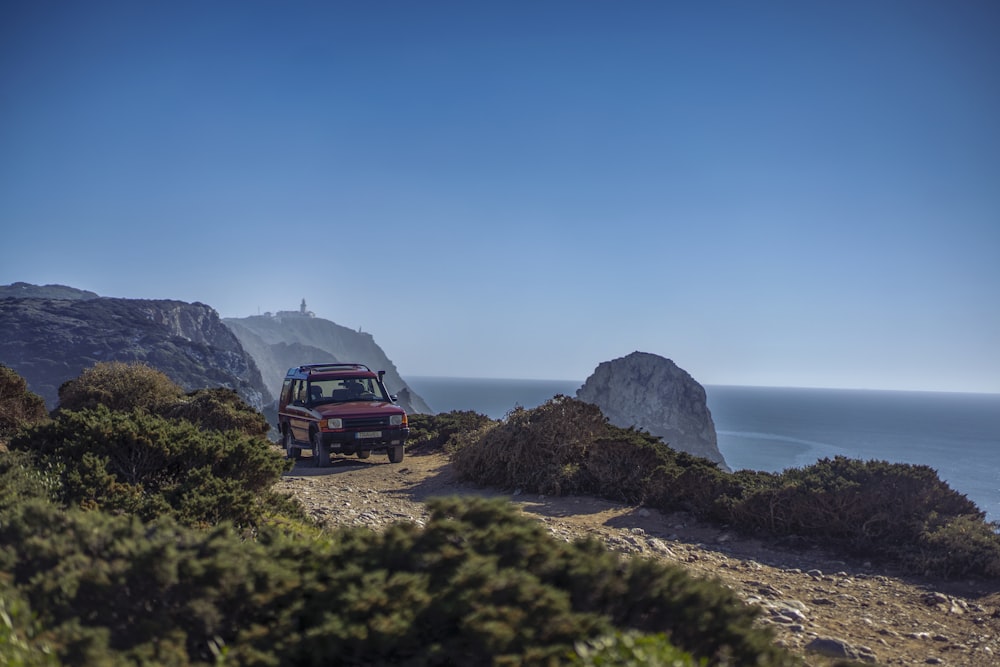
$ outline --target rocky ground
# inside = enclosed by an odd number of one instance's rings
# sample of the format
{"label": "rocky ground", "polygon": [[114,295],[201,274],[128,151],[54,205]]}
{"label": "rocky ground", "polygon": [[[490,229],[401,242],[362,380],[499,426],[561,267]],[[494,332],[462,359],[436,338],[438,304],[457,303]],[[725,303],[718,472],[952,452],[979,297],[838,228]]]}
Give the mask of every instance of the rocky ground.
{"label": "rocky ground", "polygon": [[874,569],[871,564],[844,562],[817,550],[785,550],[714,527],[700,524],[684,513],[665,515],[655,511],[584,497],[551,497],[478,488],[457,481],[445,454],[408,455],[401,464],[389,464],[384,455],[373,455],[371,459],[335,458],[329,468],[316,468],[307,454],[281,482],[282,489],[299,498],[313,516],[330,525],[362,525],[377,529],[398,520],[420,522],[426,519],[424,500],[441,495],[475,495],[508,498],[547,526],[552,535],[567,540],[588,536],[598,537],[615,551],[682,564],[695,575],[718,578],[748,602],[764,608],[763,622],[774,626],[779,643],[804,656],[809,664],[829,664],[828,655],[887,665],[944,665],[993,667],[1000,664],[1000,582],[944,582],[900,577]]}

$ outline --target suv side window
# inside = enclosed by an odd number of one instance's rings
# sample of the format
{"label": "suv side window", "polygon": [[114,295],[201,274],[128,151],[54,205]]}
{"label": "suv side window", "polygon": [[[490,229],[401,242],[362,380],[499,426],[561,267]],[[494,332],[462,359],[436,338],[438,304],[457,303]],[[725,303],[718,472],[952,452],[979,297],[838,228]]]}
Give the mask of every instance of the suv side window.
{"label": "suv side window", "polygon": [[293,381],[292,392],[294,399],[294,403],[297,405],[305,405],[308,401],[308,397],[306,394],[306,384],[304,380],[299,379]]}
{"label": "suv side window", "polygon": [[279,404],[283,406],[288,404],[291,400],[292,392],[291,393],[292,380],[286,379],[283,383],[279,400]]}

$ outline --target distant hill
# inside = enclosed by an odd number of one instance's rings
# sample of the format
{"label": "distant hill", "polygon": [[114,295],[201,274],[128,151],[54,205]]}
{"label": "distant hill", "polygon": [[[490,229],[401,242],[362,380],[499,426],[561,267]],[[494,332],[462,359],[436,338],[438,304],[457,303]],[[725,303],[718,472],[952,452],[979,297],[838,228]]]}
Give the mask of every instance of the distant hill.
{"label": "distant hill", "polygon": [[29,298],[82,300],[99,298],[99,295],[93,292],[66,286],[53,284],[41,286],[23,282],[16,282],[9,285],[0,285],[0,299],[7,298]]}
{"label": "distant hill", "polygon": [[273,315],[269,314],[242,318],[225,318],[221,321],[229,327],[259,367],[265,383],[273,395],[277,396],[287,370],[292,367],[312,363],[361,363],[376,371],[386,370],[385,383],[390,392],[398,395],[401,406],[410,413],[433,413],[431,409],[422,398],[406,385],[393,363],[375,342],[371,334],[359,332],[315,316],[307,311],[304,303],[300,311],[281,311]]}
{"label": "distant hill", "polygon": [[[251,405],[259,410],[274,400],[252,358],[229,329],[223,325],[216,311],[205,304],[166,300],[141,300],[98,297],[92,293],[63,286],[38,286],[16,283],[0,288],[0,362],[18,372],[27,382],[30,390],[42,396],[50,410],[58,403],[58,389],[65,381],[78,377],[83,370],[100,361],[140,361],[160,370],[186,390],[222,386],[234,389]],[[47,294],[58,294],[63,298],[50,298]]]}

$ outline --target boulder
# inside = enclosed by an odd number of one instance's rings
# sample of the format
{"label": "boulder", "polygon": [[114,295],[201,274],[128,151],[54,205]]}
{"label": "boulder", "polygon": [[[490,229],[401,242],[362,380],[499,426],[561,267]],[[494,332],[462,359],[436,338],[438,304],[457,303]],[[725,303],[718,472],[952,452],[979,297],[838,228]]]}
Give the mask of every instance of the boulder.
{"label": "boulder", "polygon": [[601,363],[576,394],[578,399],[597,405],[612,424],[625,428],[636,427],[662,439],[672,448],[705,458],[718,464],[725,470],[729,470],[718,447],[715,426],[708,408],[705,389],[686,372],[669,359],[648,353],[635,352],[625,357]]}

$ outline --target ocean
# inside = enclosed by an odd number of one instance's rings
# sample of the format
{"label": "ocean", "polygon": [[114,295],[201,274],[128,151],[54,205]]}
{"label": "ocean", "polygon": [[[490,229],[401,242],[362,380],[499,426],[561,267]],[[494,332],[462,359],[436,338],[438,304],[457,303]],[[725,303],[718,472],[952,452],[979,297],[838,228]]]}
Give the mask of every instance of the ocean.
{"label": "ocean", "polygon": [[[730,468],[777,472],[792,467],[802,467],[825,457],[840,455],[852,458],[927,465],[935,469],[943,480],[977,504],[991,521],[1000,521],[1000,394],[976,394],[721,386],[705,386],[717,432],[719,448]],[[473,410],[499,420],[517,405],[532,409],[559,393],[573,397],[583,381],[488,379],[413,377],[406,381],[436,411]]]}

